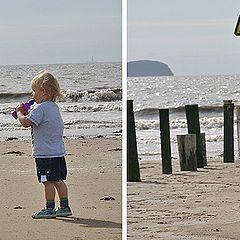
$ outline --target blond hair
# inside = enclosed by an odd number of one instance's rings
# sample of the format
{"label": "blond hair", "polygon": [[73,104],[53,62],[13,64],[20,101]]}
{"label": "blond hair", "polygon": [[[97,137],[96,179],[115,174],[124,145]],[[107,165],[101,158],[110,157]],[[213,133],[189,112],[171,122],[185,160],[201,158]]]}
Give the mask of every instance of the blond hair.
{"label": "blond hair", "polygon": [[57,101],[55,100],[63,98],[63,94],[61,92],[59,84],[57,80],[51,73],[47,72],[44,70],[42,70],[32,79],[31,84],[32,88],[44,89],[49,96],[51,97],[53,102]]}

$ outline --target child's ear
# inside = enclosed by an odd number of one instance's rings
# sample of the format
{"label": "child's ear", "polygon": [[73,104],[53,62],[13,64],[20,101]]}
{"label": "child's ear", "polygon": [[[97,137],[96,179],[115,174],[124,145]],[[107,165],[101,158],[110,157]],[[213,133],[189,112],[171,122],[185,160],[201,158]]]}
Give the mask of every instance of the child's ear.
{"label": "child's ear", "polygon": [[47,94],[46,90],[44,88],[42,89],[43,93],[43,96]]}

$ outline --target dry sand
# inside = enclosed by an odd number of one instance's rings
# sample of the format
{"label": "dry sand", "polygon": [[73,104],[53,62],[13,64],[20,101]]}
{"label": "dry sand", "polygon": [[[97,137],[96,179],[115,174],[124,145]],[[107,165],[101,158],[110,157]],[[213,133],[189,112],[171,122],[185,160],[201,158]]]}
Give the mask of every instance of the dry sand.
{"label": "dry sand", "polygon": [[[0,164],[0,240],[12,240],[16,239],[21,240],[50,240],[54,239],[85,240],[105,239],[112,240],[117,240],[121,239],[121,145],[121,139],[114,139],[99,138],[95,139],[65,139],[67,152],[68,176],[67,183],[69,190],[70,203],[73,213],[72,217],[47,220],[35,220],[31,218],[31,214],[43,208],[45,204],[43,186],[38,183],[35,172],[35,165],[34,160],[31,156],[31,145],[30,141],[17,140],[0,142],[0,153],[1,157]],[[106,197],[111,197],[116,200],[100,200]]]}
{"label": "dry sand", "polygon": [[178,160],[173,160],[173,167],[174,171],[172,175],[162,175],[161,161],[140,161],[142,183],[128,183],[128,240],[153,239],[163,239],[170,240],[174,239],[209,240],[240,239],[240,162],[239,160],[234,163],[223,163],[223,159],[209,159],[208,166],[195,172],[180,171]]}

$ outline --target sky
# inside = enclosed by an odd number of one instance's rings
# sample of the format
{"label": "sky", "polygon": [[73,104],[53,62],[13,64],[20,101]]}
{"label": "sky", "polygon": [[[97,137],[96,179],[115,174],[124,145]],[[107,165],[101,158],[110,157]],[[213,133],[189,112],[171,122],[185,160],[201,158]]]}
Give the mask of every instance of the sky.
{"label": "sky", "polygon": [[127,28],[128,40],[128,61],[139,60],[156,60],[167,64],[175,75],[211,75],[234,74],[240,74],[240,37],[234,35],[235,26],[240,12],[240,0],[141,0],[128,0],[128,24]]}
{"label": "sky", "polygon": [[92,55],[94,61],[103,62],[121,61],[121,0],[29,0],[0,0],[0,65],[23,64],[56,63],[79,63],[92,61]]}

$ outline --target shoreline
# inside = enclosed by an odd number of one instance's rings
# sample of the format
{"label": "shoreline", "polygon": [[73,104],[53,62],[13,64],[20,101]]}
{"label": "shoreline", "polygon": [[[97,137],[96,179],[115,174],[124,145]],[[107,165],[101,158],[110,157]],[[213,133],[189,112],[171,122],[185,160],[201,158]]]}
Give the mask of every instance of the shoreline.
{"label": "shoreline", "polygon": [[[119,128],[111,128],[107,129],[99,128],[96,128],[92,129],[65,129],[64,132],[64,139],[85,139],[106,138],[114,138],[121,139],[122,137],[122,130]],[[17,130],[13,130],[9,131],[9,130],[0,131],[0,142],[3,141],[8,141],[12,139],[22,141],[26,141],[31,140],[31,134],[30,129],[26,129],[24,130],[21,129]]]}
{"label": "shoreline", "polygon": [[[66,158],[68,169],[68,176],[66,181],[69,191],[69,201],[73,212],[73,216],[66,218],[59,218],[47,220],[36,220],[31,218],[31,214],[43,208],[45,204],[43,188],[42,184],[38,183],[35,171],[35,165],[34,160],[31,155],[31,140],[20,140],[22,139],[7,141],[5,140],[1,141],[0,154],[2,157],[0,163],[0,191],[1,195],[0,202],[2,212],[0,220],[1,228],[0,239],[18,239],[22,240],[41,239],[77,239],[81,240],[100,239],[107,239],[114,240],[121,239],[121,186],[122,182],[121,177],[122,166],[121,164],[122,144],[121,137],[110,138],[102,137],[96,138],[64,139],[67,153]],[[56,196],[56,207],[58,207],[59,202]]]}

